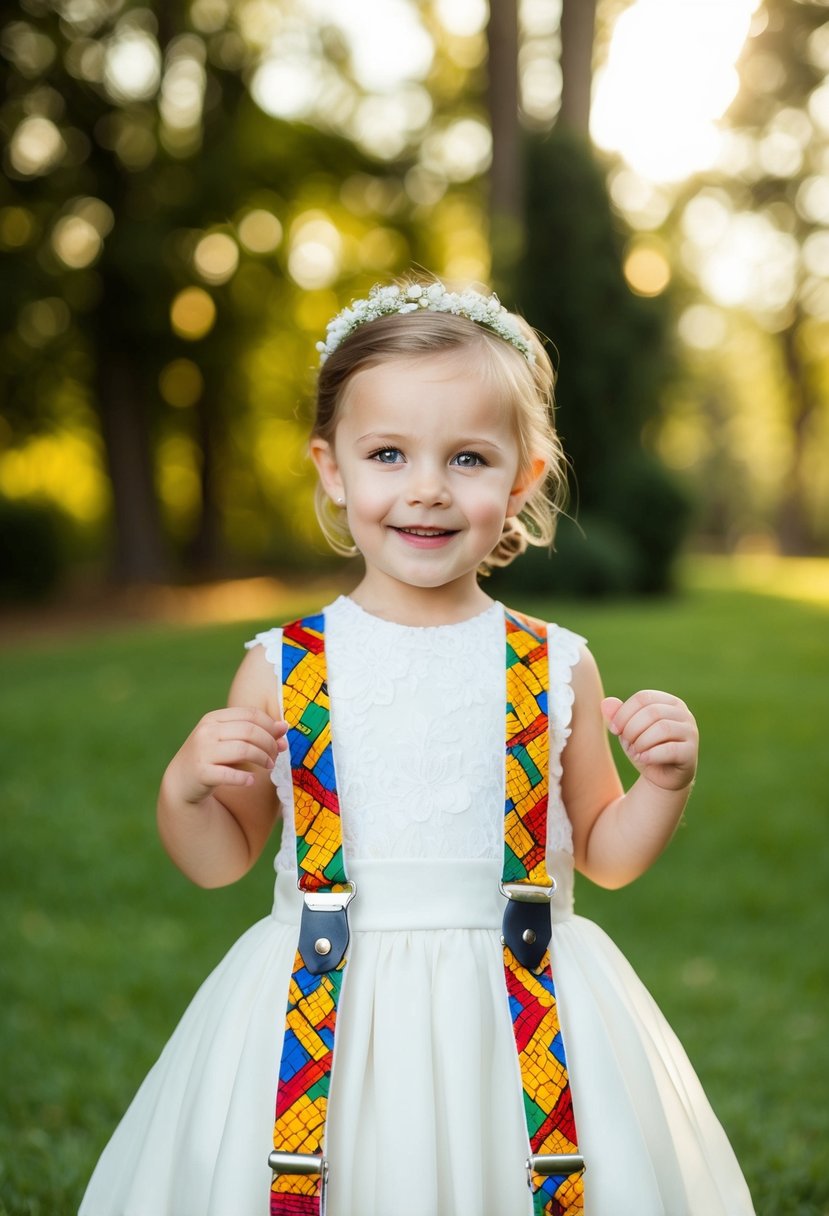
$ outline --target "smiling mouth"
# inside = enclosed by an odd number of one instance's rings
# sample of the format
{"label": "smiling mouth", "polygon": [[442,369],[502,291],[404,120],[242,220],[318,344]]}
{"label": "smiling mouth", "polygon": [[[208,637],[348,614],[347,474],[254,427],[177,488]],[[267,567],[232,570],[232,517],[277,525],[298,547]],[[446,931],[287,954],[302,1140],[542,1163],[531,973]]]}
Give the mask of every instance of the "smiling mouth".
{"label": "smiling mouth", "polygon": [[447,536],[451,536],[455,534],[456,530],[445,529],[434,527],[392,527],[396,532],[411,536],[429,538]]}

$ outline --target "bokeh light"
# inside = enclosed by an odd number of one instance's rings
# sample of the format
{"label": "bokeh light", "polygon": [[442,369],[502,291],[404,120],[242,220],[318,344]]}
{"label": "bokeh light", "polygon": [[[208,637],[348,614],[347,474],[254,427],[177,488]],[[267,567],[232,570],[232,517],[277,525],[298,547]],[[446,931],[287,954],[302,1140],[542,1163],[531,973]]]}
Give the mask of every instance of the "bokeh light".
{"label": "bokeh light", "polygon": [[166,364],[159,375],[159,390],[165,402],[178,409],[192,408],[200,398],[204,389],[204,380],[200,369],[196,363],[186,358],[178,358]]}
{"label": "bokeh light", "polygon": [[342,236],[337,228],[323,212],[310,211],[300,216],[291,228],[288,267],[290,275],[300,287],[310,290],[328,287],[336,280],[340,270],[343,246]]}
{"label": "bokeh light", "polygon": [[278,247],[282,239],[282,225],[275,215],[264,209],[259,208],[247,212],[238,223],[237,230],[240,241],[249,252],[257,254],[270,253]]}
{"label": "bokeh light", "polygon": [[98,436],[84,428],[75,428],[71,432],[62,430],[51,434],[37,436],[0,454],[0,493],[10,498],[44,500],[50,502],[81,524],[91,524],[102,518],[110,506],[110,487],[100,460]]}
{"label": "bokeh light", "polygon": [[488,7],[484,0],[437,0],[435,7],[437,15],[443,27],[448,33],[461,37],[470,37],[484,31],[488,17]]}
{"label": "bokeh light", "polygon": [[100,234],[96,227],[84,217],[75,214],[62,217],[55,225],[52,235],[52,247],[59,258],[69,269],[81,269],[92,265],[101,253],[103,242]]}
{"label": "bokeh light", "polygon": [[129,28],[119,29],[106,44],[103,74],[104,84],[111,97],[118,102],[124,102],[148,100],[156,95],[161,79],[161,53],[156,39],[144,29]]}
{"label": "bokeh light", "polygon": [[183,35],[174,40],[167,49],[167,66],[162,80],[159,108],[163,124],[167,129],[166,135],[168,142],[173,133],[186,133],[198,128],[200,124],[206,84],[206,74],[204,66],[205,51],[202,39],[189,35]]}
{"label": "bokeh light", "polygon": [[492,152],[492,137],[489,129],[482,121],[472,118],[463,118],[429,134],[423,142],[422,153],[422,162],[425,168],[451,181],[460,182],[469,180],[485,170],[489,164]]}
{"label": "bokeh light", "polygon": [[22,76],[34,79],[46,72],[53,62],[56,54],[56,48],[53,40],[24,21],[12,21],[2,29],[3,52],[5,57],[12,62]]}
{"label": "bokeh light", "polygon": [[204,337],[212,328],[216,319],[216,306],[211,296],[201,288],[192,286],[181,290],[173,300],[170,311],[171,326],[176,334],[186,340],[196,341]]}
{"label": "bokeh light", "polygon": [[734,65],[749,31],[752,14],[760,0],[718,0],[718,4],[686,0],[635,0],[614,24],[606,65],[596,73],[590,132],[600,147],[620,152],[629,165],[653,181],[677,181],[715,162],[719,142],[717,124],[738,91],[739,82]]}
{"label": "bokeh light", "polygon": [[636,294],[647,297],[657,296],[667,288],[671,278],[671,270],[668,258],[662,247],[653,243],[639,240],[632,243],[624,258],[623,267],[624,276],[630,287]]}
{"label": "bokeh light", "polygon": [[227,233],[215,232],[204,236],[196,246],[193,256],[193,263],[198,273],[206,282],[218,285],[227,281],[234,275],[239,263],[239,250],[235,241]]}
{"label": "bokeh light", "polygon": [[34,176],[46,174],[59,164],[66,152],[66,143],[58,127],[49,118],[39,115],[33,115],[23,119],[17,127],[9,144],[8,153],[9,159],[14,170],[24,176]]}
{"label": "bokeh light", "polygon": [[43,346],[53,339],[66,332],[71,322],[71,312],[65,301],[58,297],[49,297],[30,302],[21,310],[18,320],[18,333],[28,345],[35,348]]}
{"label": "bokeh light", "polygon": [[18,249],[25,246],[33,236],[35,229],[34,220],[31,212],[22,206],[7,206],[0,209],[0,245],[7,249]]}

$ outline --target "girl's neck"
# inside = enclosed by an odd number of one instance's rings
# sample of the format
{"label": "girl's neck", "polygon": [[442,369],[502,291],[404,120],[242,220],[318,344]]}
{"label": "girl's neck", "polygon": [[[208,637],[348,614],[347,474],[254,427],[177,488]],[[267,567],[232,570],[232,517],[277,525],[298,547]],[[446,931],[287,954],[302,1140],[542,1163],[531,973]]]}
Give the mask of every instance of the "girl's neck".
{"label": "girl's neck", "polygon": [[403,625],[426,626],[453,624],[469,619],[485,611],[494,602],[477,583],[460,585],[451,584],[435,588],[423,588],[404,584],[397,586],[379,585],[367,574],[349,596],[355,603],[371,615]]}

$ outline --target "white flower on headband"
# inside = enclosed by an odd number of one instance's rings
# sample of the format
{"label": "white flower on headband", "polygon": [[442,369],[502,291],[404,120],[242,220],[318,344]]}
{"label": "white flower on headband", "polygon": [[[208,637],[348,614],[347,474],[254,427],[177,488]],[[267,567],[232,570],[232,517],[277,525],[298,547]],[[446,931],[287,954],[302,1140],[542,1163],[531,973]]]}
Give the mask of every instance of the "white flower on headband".
{"label": "white flower on headband", "polygon": [[354,332],[363,325],[384,316],[397,314],[402,315],[420,310],[448,313],[464,317],[490,330],[515,347],[531,364],[535,362],[535,354],[513,315],[501,304],[496,295],[485,296],[473,290],[457,293],[450,292],[439,282],[424,286],[416,283],[406,287],[376,285],[370,289],[368,297],[353,301],[330,321],[326,330],[326,339],[317,343],[321,364]]}

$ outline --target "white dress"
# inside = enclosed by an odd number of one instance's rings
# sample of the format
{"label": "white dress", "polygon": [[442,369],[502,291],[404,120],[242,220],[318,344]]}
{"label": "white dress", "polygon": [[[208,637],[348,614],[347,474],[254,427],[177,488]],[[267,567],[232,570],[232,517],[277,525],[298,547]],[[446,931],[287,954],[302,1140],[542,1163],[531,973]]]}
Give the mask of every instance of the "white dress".
{"label": "white dress", "polygon": [[[530,1216],[525,1166],[527,1147],[517,1060],[507,1004],[499,934],[504,902],[498,891],[503,844],[504,612],[499,604],[460,624],[417,628],[376,619],[343,596],[326,610],[326,640],[333,740],[348,870],[359,891],[349,910],[352,940],[338,1023],[326,1151],[330,1164],[329,1216]],[[598,926],[572,914],[572,833],[560,797],[561,754],[569,732],[572,666],[578,661],[580,637],[550,625],[551,791],[547,863],[557,879],[551,950],[585,1176],[585,1216],[750,1216],[754,1209],[738,1164],[682,1047],[628,963]],[[296,887],[292,795],[287,758],[283,754],[273,774],[285,816],[272,913],[245,933],[201,987],[103,1152],[80,1209],[81,1216],[268,1216],[274,1105],[287,989],[296,947],[300,900]],[[281,683],[281,631],[274,628],[248,645],[262,644]]]}

